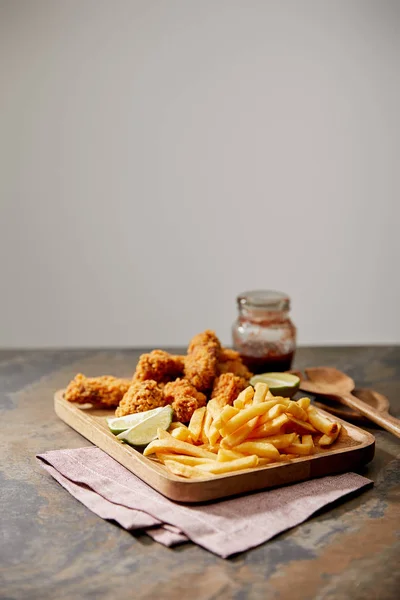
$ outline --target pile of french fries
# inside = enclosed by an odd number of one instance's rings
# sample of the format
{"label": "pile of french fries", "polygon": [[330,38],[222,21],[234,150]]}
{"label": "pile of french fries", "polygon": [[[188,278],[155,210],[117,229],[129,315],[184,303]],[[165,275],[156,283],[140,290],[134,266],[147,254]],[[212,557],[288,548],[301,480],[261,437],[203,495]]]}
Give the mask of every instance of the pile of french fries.
{"label": "pile of french fries", "polygon": [[273,396],[265,383],[260,382],[243,390],[232,405],[220,406],[216,400],[210,400],[206,407],[198,408],[193,414],[188,426],[174,421],[168,431],[158,430],[158,438],[149,444],[144,451],[145,456],[154,455],[173,474],[188,478],[202,478],[284,461],[313,454],[317,445],[323,448],[332,445],[339,435],[342,425],[325,417],[310,404],[310,399],[305,397],[295,401],[286,398]]}

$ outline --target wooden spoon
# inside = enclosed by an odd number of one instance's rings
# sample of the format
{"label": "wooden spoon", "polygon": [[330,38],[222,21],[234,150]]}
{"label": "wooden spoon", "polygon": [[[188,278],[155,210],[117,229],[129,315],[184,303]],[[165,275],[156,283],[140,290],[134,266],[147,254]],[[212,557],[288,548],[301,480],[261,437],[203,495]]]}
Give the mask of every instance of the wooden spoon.
{"label": "wooden spoon", "polygon": [[[368,419],[358,411],[356,411],[342,404],[341,404],[331,397],[317,397],[319,398],[314,400],[315,405],[325,410],[346,420],[368,424]],[[374,390],[367,388],[358,388],[353,390],[352,394],[381,413],[389,413],[390,406],[388,398],[382,394]]]}
{"label": "wooden spoon", "polygon": [[308,380],[300,378],[300,389],[313,394],[330,397],[351,408],[358,411],[372,421],[393,434],[400,438],[400,421],[387,413],[382,413],[367,404],[355,396],[351,393],[355,387],[354,381],[348,376],[342,372],[334,368],[326,367],[317,367],[305,369]]}
{"label": "wooden spoon", "polygon": [[[318,399],[314,399],[315,405],[331,413],[347,420],[365,423],[369,422],[367,418],[358,411],[352,409],[342,404],[330,396],[324,396],[324,400],[319,395]],[[390,404],[388,398],[384,395],[376,391],[369,388],[357,388],[351,393],[361,400],[374,408],[381,413],[389,413],[390,409]],[[288,371],[301,379],[304,379],[304,374],[299,371]]]}

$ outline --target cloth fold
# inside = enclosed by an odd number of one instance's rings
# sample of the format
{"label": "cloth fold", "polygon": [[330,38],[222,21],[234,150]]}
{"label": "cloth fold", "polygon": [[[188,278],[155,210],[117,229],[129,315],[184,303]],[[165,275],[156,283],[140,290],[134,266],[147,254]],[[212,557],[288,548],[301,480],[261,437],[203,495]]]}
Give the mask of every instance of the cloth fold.
{"label": "cloth fold", "polygon": [[338,499],[372,484],[371,480],[354,473],[347,473],[315,479],[270,490],[198,505],[178,504],[161,495],[97,447],[50,451],[37,456],[45,470],[77,499],[93,512],[102,518],[115,521],[128,530],[143,530],[155,540],[167,546],[172,546],[189,540],[224,558],[251,548],[269,540],[276,535],[307,520],[313,513]]}

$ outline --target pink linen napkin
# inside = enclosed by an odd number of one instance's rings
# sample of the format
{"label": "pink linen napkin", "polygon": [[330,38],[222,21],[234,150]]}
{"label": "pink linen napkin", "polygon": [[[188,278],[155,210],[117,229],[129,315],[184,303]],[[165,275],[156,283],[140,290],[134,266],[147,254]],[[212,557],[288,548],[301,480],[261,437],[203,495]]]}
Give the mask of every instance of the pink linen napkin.
{"label": "pink linen napkin", "polygon": [[78,500],[93,512],[104,519],[113,520],[120,524],[124,529],[131,530],[139,530],[143,529],[147,534],[155,540],[169,547],[189,540],[178,528],[171,525],[165,524],[142,511],[133,509],[120,505],[112,503],[102,496],[93,491],[86,485],[75,483],[64,476],[47,462],[41,462],[47,472]]}
{"label": "pink linen napkin", "polygon": [[328,476],[270,490],[203,504],[178,504],[162,496],[97,447],[86,447],[77,449],[50,451],[37,456],[44,468],[77,499],[100,517],[116,521],[127,530],[145,530],[154,540],[169,546],[189,540],[224,558],[256,546],[282,532],[303,522],[318,510],[340,498],[372,484],[370,480],[354,473]]}

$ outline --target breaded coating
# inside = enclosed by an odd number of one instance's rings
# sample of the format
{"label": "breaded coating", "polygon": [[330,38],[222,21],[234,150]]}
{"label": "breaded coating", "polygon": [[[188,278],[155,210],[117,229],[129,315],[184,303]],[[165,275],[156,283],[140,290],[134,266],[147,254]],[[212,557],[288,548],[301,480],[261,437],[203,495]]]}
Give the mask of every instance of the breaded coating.
{"label": "breaded coating", "polygon": [[162,350],[157,349],[147,354],[142,354],[139,359],[133,378],[134,382],[138,381],[153,380],[159,383],[165,383],[183,375],[184,369],[184,357],[182,356],[170,354]]}
{"label": "breaded coating", "polygon": [[164,395],[168,404],[171,404],[175,414],[175,420],[184,423],[188,423],[195,410],[206,405],[206,396],[200,392],[188,381],[184,379],[176,379],[178,380],[166,384],[164,390]]}
{"label": "breaded coating", "polygon": [[115,412],[116,417],[120,417],[134,413],[142,412],[164,406],[168,403],[165,399],[162,389],[155,380],[147,380],[145,381],[132,383],[122,399],[118,407]]}
{"label": "breaded coating", "polygon": [[226,404],[232,405],[234,400],[236,399],[240,392],[248,386],[247,380],[232,373],[226,373],[219,375],[215,380],[211,396],[212,399],[216,399],[220,406],[228,405]]}
{"label": "breaded coating", "polygon": [[219,359],[219,362],[224,362],[231,361],[240,360],[240,353],[234,349],[222,347]]}
{"label": "breaded coating", "polygon": [[207,330],[202,333],[195,336],[191,341],[188,348],[188,353],[185,359],[185,378],[188,379],[197,390],[204,392],[211,390],[215,378],[217,374],[217,365],[221,349],[221,345],[216,335],[213,331]]}
{"label": "breaded coating", "polygon": [[242,377],[248,381],[252,377],[252,373],[248,369],[243,363],[239,353],[233,349],[222,348],[219,359],[217,369],[219,374],[228,373],[232,373],[240,377]]}
{"label": "breaded coating", "polygon": [[89,378],[80,373],[69,383],[65,392],[65,398],[70,402],[82,404],[89,403],[96,407],[113,407],[117,406],[132,383],[130,379],[124,379],[111,376],[102,376]]}

